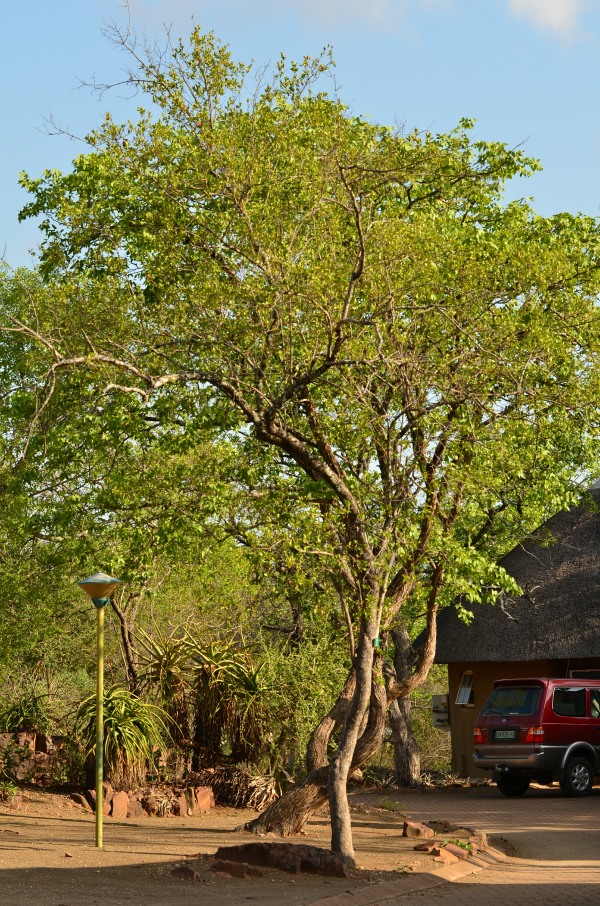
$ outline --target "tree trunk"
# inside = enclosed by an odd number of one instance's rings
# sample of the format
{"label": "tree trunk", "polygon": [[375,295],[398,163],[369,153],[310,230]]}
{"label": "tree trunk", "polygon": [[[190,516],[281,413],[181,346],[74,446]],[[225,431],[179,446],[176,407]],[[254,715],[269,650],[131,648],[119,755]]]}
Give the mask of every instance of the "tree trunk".
{"label": "tree trunk", "polygon": [[326,765],[310,772],[302,782],[294,786],[265,810],[260,816],[243,825],[244,829],[256,834],[275,833],[284,836],[291,836],[300,833],[311,815],[327,801],[327,780],[330,766]]}
{"label": "tree trunk", "polygon": [[361,626],[361,630],[356,659],[356,686],[347,714],[337,752],[330,765],[328,781],[328,792],[331,820],[331,850],[349,866],[354,867],[355,863],[347,789],[348,774],[353,767],[353,758],[371,696],[373,672],[374,650],[374,640],[378,632],[374,625],[366,622]]}
{"label": "tree trunk", "polygon": [[[391,702],[389,709],[394,752],[395,780],[398,785],[410,787],[417,785],[420,775],[420,756],[418,744],[412,730],[411,711],[411,705],[409,695],[404,695]],[[411,675],[415,659],[414,651],[405,627],[401,626],[391,632],[394,644],[394,667],[397,680],[404,681]]]}
{"label": "tree trunk", "polygon": [[135,694],[139,694],[139,670],[138,657],[135,645],[134,633],[135,621],[138,607],[136,601],[140,595],[130,595],[128,600],[122,608],[114,599],[110,599],[110,605],[118,619],[121,638],[121,643],[129,690]]}
{"label": "tree trunk", "polygon": [[[257,834],[272,832],[285,836],[299,834],[314,811],[327,802],[330,768],[328,762],[320,763],[324,751],[326,756],[327,742],[336,724],[336,717],[340,720],[348,708],[353,694],[356,677],[353,671],[349,676],[341,695],[332,709],[313,734],[309,748],[310,756],[307,760],[314,760],[313,768],[302,782],[292,788],[254,820],[244,825],[245,829]],[[356,744],[350,767],[350,771],[364,764],[380,747],[384,735],[387,700],[384,687],[377,682],[373,682],[367,720],[361,735]],[[379,675],[381,662],[379,657],[373,671]]]}
{"label": "tree trunk", "polygon": [[333,707],[317,726],[311,736],[307,747],[306,760],[307,769],[309,773],[317,768],[329,765],[328,745],[332,735],[345,721],[356,686],[356,674],[353,668],[349,674],[341,694]]}
{"label": "tree trunk", "polygon": [[394,752],[394,772],[396,785],[406,787],[412,787],[417,785],[420,777],[420,756],[418,744],[412,731],[411,712],[411,706],[409,696],[404,696],[392,702],[389,707],[390,721],[392,729],[392,740]]}

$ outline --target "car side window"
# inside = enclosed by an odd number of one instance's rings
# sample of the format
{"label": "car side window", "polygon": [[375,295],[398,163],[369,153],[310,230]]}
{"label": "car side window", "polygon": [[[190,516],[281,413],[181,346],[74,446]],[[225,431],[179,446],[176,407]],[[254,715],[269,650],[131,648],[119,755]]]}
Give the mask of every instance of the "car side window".
{"label": "car side window", "polygon": [[577,717],[586,717],[586,692],[585,688],[577,687],[558,687],[554,690],[553,703],[553,709],[554,713],[560,716]]}
{"label": "car side window", "polygon": [[596,718],[600,717],[600,690],[592,689],[590,691],[590,695],[591,717]]}

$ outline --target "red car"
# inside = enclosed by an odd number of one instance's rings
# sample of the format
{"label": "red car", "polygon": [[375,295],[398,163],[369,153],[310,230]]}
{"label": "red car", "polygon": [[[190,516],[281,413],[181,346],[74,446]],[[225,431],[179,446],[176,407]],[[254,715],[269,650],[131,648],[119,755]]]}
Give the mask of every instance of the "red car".
{"label": "red car", "polygon": [[558,781],[563,792],[571,796],[584,796],[591,792],[595,775],[600,775],[600,680],[553,678],[528,678],[497,681],[478,718],[474,730],[475,753],[474,762],[479,769],[489,770],[501,793],[507,796],[519,796],[524,794],[532,781],[547,784]]}

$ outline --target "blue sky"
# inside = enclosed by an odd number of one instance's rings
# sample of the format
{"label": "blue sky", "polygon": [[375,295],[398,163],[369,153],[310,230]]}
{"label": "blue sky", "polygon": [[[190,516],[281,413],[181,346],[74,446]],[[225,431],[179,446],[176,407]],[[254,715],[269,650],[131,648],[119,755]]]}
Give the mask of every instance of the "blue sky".
{"label": "blue sky", "polygon": [[462,116],[477,118],[476,136],[523,146],[528,154],[540,158],[545,171],[510,188],[511,195],[534,196],[536,210],[547,215],[562,210],[600,215],[600,111],[598,100],[600,77],[600,0],[251,0],[130,0],[128,11],[119,0],[22,0],[3,9],[3,50],[0,66],[3,87],[3,140],[0,146],[0,251],[11,266],[27,265],[40,238],[34,223],[17,224],[17,214],[27,198],[16,182],[21,169],[36,177],[46,168],[68,169],[72,158],[85,148],[80,142],[56,131],[46,120],[52,119],[72,135],[82,136],[99,122],[107,108],[120,120],[133,115],[137,101],[127,99],[117,87],[99,99],[80,83],[96,79],[107,84],[120,81],[128,59],[103,34],[109,24],[125,27],[129,18],[138,34],[163,41],[167,22],[175,35],[188,35],[193,20],[231,45],[235,57],[263,64],[285,53],[290,59],[317,54],[325,44],[333,47],[339,93],[355,114],[367,115],[373,121],[439,132],[450,130]]}

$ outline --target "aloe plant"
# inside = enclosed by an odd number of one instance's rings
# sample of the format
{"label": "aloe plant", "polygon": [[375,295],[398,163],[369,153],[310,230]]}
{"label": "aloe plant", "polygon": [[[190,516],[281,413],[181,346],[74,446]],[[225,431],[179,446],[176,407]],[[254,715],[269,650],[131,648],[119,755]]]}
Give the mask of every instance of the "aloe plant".
{"label": "aloe plant", "polygon": [[138,628],[137,637],[139,648],[138,655],[143,685],[158,691],[161,703],[171,720],[171,736],[176,745],[183,745],[189,742],[190,736],[189,709],[189,701],[191,678],[189,652],[184,640],[173,632],[168,637],[157,631],[151,636]]}
{"label": "aloe plant", "polygon": [[[169,726],[170,718],[162,709],[143,700],[122,686],[116,685],[104,690],[104,759],[105,777],[116,787],[127,787],[143,784],[149,768],[153,764],[155,749],[164,749],[170,738]],[[96,695],[90,695],[81,702],[76,714],[75,731],[83,746],[87,767],[93,766],[96,746],[95,728],[96,710]]]}
{"label": "aloe plant", "polygon": [[264,736],[260,713],[260,702],[263,689],[260,680],[263,665],[254,666],[247,651],[238,649],[234,644],[220,640],[212,640],[204,644],[188,634],[186,640],[190,661],[195,679],[195,742],[198,749],[204,748],[208,755],[221,755],[224,736],[228,738],[233,759],[254,762],[260,757],[264,743]]}

